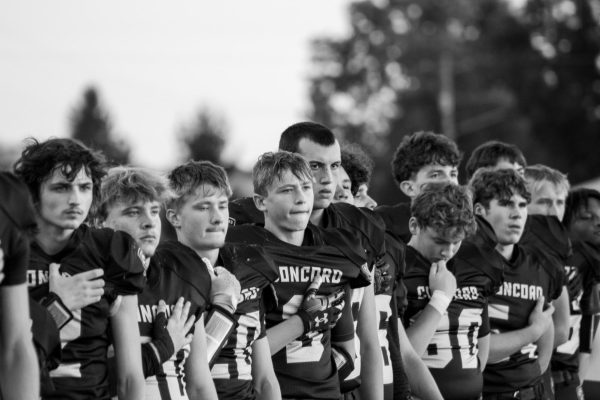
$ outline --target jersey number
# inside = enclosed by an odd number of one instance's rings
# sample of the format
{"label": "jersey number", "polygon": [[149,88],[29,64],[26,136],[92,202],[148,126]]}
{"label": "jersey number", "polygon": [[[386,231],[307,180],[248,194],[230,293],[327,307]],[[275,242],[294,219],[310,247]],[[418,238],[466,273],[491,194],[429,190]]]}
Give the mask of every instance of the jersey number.
{"label": "jersey number", "polygon": [[[318,362],[321,358],[324,351],[324,347],[321,341],[323,334],[321,333],[316,334],[310,333],[302,337],[302,340],[295,340],[286,345],[286,354],[287,362],[291,364],[294,363]],[[303,295],[294,295],[283,307],[283,319],[287,319],[291,316],[296,314],[299,307],[304,297]]]}

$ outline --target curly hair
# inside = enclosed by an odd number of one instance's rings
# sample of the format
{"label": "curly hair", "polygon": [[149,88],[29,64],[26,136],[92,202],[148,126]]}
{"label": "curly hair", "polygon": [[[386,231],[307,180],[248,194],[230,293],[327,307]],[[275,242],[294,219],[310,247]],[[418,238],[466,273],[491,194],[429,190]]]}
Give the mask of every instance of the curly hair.
{"label": "curly hair", "polygon": [[456,166],[460,164],[461,158],[461,154],[455,142],[443,135],[428,131],[420,131],[404,137],[395,151],[391,165],[394,178],[399,186],[402,182],[410,179],[416,174],[425,166],[433,164]]}
{"label": "curly hair", "polygon": [[166,208],[178,210],[189,196],[193,195],[199,187],[204,186],[212,187],[218,192],[222,192],[229,198],[232,192],[228,178],[224,168],[209,161],[188,161],[188,162],[175,168],[168,174],[169,188],[172,193],[171,197],[167,200]]}
{"label": "curly hair", "polygon": [[341,160],[342,166],[350,178],[351,182],[351,191],[354,196],[357,193],[359,186],[363,184],[369,184],[374,166],[374,162],[364,151],[358,144],[349,144],[344,146],[341,152]]}
{"label": "curly hair", "polygon": [[509,169],[495,170],[491,168],[479,168],[475,173],[471,179],[469,184],[473,197],[473,202],[482,204],[487,209],[492,199],[503,200],[509,199],[516,194],[521,196],[529,203],[531,200],[531,196],[527,188],[525,180],[516,171]]}
{"label": "curly hair", "polygon": [[299,179],[304,180],[313,181],[310,167],[306,159],[297,153],[293,153],[286,151],[281,151],[277,152],[267,152],[261,155],[253,168],[253,178],[254,192],[262,196],[267,196],[269,187],[276,178],[280,179],[286,171],[290,171],[295,176]]}
{"label": "curly hair", "polygon": [[325,146],[330,146],[334,144],[336,139],[335,136],[331,130],[325,126],[314,122],[300,122],[290,126],[283,131],[280,137],[279,146],[279,150],[295,153],[299,152],[299,142],[303,139],[307,139],[320,145]]}
{"label": "curly hair", "polygon": [[473,210],[473,205],[471,195],[467,188],[447,182],[436,182],[425,185],[420,193],[416,196],[411,205],[411,214],[416,220],[418,225],[423,228],[428,227],[444,235],[454,235],[464,233],[465,237],[471,235],[476,231],[477,227]]}
{"label": "curly hair", "polygon": [[90,149],[77,140],[66,138],[52,138],[40,143],[36,138],[31,138],[15,164],[14,169],[15,174],[28,186],[34,202],[39,204],[40,198],[40,188],[42,183],[58,170],[71,182],[76,177],[80,170],[84,169],[87,175],[92,179],[93,187],[93,208],[100,197],[100,187],[101,179],[106,173],[104,156],[99,152]]}
{"label": "curly hair", "polygon": [[568,229],[581,211],[582,210],[587,210],[589,206],[589,200],[594,199],[600,202],[600,192],[594,189],[586,188],[581,188],[570,191],[566,199],[565,212],[563,219],[563,223]]}
{"label": "curly hair", "polygon": [[494,167],[500,159],[505,159],[512,163],[517,163],[525,167],[527,166],[526,160],[520,149],[515,145],[497,141],[488,141],[475,148],[467,161],[465,168],[467,179],[471,178],[477,169],[485,167]]}
{"label": "curly hair", "polygon": [[118,201],[130,203],[135,203],[138,201],[156,201],[163,204],[169,197],[170,195],[166,179],[143,168],[119,166],[110,169],[102,181],[101,188],[101,197],[97,212],[96,219],[100,221],[105,220],[108,215],[110,208]]}

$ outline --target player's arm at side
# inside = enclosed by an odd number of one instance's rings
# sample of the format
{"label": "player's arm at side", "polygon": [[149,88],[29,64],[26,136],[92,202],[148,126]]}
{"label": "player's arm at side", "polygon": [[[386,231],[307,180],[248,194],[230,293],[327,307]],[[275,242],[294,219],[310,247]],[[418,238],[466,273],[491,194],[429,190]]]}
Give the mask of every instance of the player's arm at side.
{"label": "player's arm at side", "polygon": [[119,308],[115,315],[111,317],[111,321],[118,375],[118,395],[119,399],[123,399],[142,400],[144,397],[145,381],[142,368],[140,339],[137,321],[137,295],[124,295]]}
{"label": "player's arm at side", "polygon": [[554,347],[554,325],[550,324],[548,328],[542,335],[537,342],[538,350],[538,361],[542,372],[546,371],[550,363]]}
{"label": "player's arm at side", "polygon": [[420,357],[415,351],[408,338],[400,319],[397,320],[398,326],[399,344],[400,350],[406,373],[413,394],[423,400],[444,400],[430,372]]}
{"label": "player's arm at side", "polygon": [[266,336],[255,341],[252,346],[252,372],[253,384],[257,400],[276,400],[281,398],[280,388],[275,374],[273,368],[272,360],[267,337]]}
{"label": "player's arm at side", "polygon": [[482,337],[478,338],[478,357],[480,364],[480,369],[482,373],[485,368],[489,356],[490,344],[490,333]]}
{"label": "player's arm at side", "polygon": [[361,364],[369,367],[361,369],[361,384],[359,388],[360,398],[367,400],[383,398],[383,384],[382,373],[383,367],[382,354],[377,331],[376,308],[373,284],[368,285],[370,286],[365,287],[363,299],[359,312],[357,327],[357,334],[360,340]]}
{"label": "player's arm at side", "polygon": [[553,322],[551,316],[554,310],[553,306],[550,304],[546,310],[543,310],[544,302],[543,296],[537,300],[536,304],[529,317],[528,325],[520,329],[501,333],[492,334],[490,338],[490,348],[488,362],[497,362],[511,355],[526,345],[537,341]]}
{"label": "player's arm at side", "polygon": [[0,286],[0,383],[3,399],[8,400],[22,399],[26,400],[39,398],[39,372],[37,358],[33,345],[28,310],[28,290],[26,284]]}
{"label": "player's arm at side", "polygon": [[568,340],[570,328],[569,323],[570,312],[569,301],[569,296],[567,286],[563,285],[560,296],[555,300],[552,303],[555,309],[553,316],[554,332],[554,348],[564,343]]}
{"label": "player's arm at side", "polygon": [[272,327],[267,330],[267,337],[271,355],[274,355],[288,344],[303,334],[304,330],[304,325],[301,318],[296,315],[291,316],[291,317]]}
{"label": "player's arm at side", "polygon": [[217,395],[208,365],[207,346],[206,344],[207,340],[204,325],[204,315],[196,322],[194,334],[191,344],[190,353],[185,363],[186,383],[186,390],[190,400],[198,400],[202,399],[213,400],[217,400]]}

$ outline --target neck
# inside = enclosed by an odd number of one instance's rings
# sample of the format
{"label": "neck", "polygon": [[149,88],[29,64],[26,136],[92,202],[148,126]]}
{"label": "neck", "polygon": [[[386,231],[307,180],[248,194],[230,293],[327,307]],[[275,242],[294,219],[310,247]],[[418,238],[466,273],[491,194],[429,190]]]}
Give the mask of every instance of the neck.
{"label": "neck", "polygon": [[280,240],[287,243],[297,246],[301,246],[303,242],[305,230],[292,231],[284,230],[275,227],[269,220],[265,220],[265,229],[272,233],[274,235]]}
{"label": "neck", "polygon": [[203,250],[198,250],[194,249],[195,252],[202,258],[208,259],[212,265],[214,267],[213,268],[217,266],[217,262],[219,254],[219,248],[215,248],[217,249]]}
{"label": "neck", "polygon": [[324,209],[313,209],[311,213],[310,219],[311,223],[312,223],[317,226],[320,226],[323,218]]}
{"label": "neck", "polygon": [[506,260],[510,260],[512,257],[514,249],[514,244],[504,245],[500,244],[496,244],[496,249]]}
{"label": "neck", "polygon": [[37,222],[38,230],[35,236],[35,240],[42,249],[48,254],[52,255],[57,253],[64,249],[75,229],[63,229],[56,226],[47,224],[38,218]]}

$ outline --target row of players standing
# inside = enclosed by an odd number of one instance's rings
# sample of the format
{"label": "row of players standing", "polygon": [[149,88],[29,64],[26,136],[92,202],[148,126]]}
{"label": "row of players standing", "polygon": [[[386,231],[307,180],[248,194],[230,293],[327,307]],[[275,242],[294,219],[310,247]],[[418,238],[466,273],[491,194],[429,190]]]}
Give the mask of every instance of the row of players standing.
{"label": "row of players standing", "polygon": [[[254,168],[255,198],[229,203],[231,218],[227,218],[228,182],[222,170],[207,163],[190,163],[175,170],[169,176],[173,191],[167,204],[169,222],[174,226],[178,241],[156,245],[160,231],[158,215],[163,190],[143,172],[129,169],[114,170],[105,181],[99,218],[102,224],[131,233],[143,253],[142,294],[138,294],[140,331],[149,341],[141,349],[144,373],[153,367],[155,398],[211,397],[208,366],[198,362],[211,346],[212,375],[220,398],[277,398],[280,391],[284,398],[333,398],[344,397],[385,398],[410,398],[410,388],[421,398],[441,398],[430,371],[445,398],[478,398],[482,390],[481,371],[487,363],[485,398],[503,398],[504,393],[543,396],[543,385],[537,385],[552,348],[551,305],[545,311],[543,297],[559,299],[564,294],[562,264],[553,257],[540,258],[562,248],[551,243],[547,252],[526,251],[514,246],[523,231],[529,192],[515,173],[484,171],[471,182],[474,206],[466,190],[454,185],[421,185],[429,181],[457,181],[456,168],[460,160],[455,144],[440,136],[426,133],[413,134],[400,145],[393,164],[401,189],[414,198],[411,205],[378,209],[376,213],[332,202],[341,164],[339,145],[329,130],[317,124],[301,123],[288,128],[282,135],[279,148],[303,155],[308,161],[288,153],[264,154]],[[137,291],[126,286],[140,277],[140,270],[119,262],[125,269],[104,275],[106,304],[100,314],[119,321],[118,315],[129,308],[127,296]],[[87,398],[82,390],[94,378],[95,398],[104,397],[107,371],[92,371],[93,377],[84,377],[77,351],[63,353],[62,372],[73,372],[71,364],[80,364],[69,388],[59,374],[53,376],[57,398]],[[63,189],[99,188],[89,175],[88,166],[55,159],[43,171],[50,171],[50,182],[57,174]],[[168,305],[176,305],[168,324],[178,322],[186,340],[173,340],[152,327],[152,318],[144,318],[144,309],[156,310],[156,300],[169,296]],[[180,295],[192,300],[194,293],[180,289],[189,284],[199,294],[192,313],[198,317],[192,350],[189,357],[173,348],[186,341],[187,326]],[[211,294],[209,271],[212,265],[225,265],[243,285],[241,303],[218,283]],[[60,252],[28,277],[53,277],[52,261],[60,261],[61,273],[75,274],[64,269],[66,251]],[[548,217],[533,232],[534,249],[558,229]],[[80,327],[79,336],[65,336],[63,329],[78,319],[72,314],[61,330],[61,340],[72,347],[87,334]],[[110,251],[137,252],[129,243],[116,245],[111,237]],[[114,334],[119,376],[123,374],[122,348]],[[492,304],[488,325],[488,298],[501,298],[504,289],[506,299]],[[501,273],[515,270],[522,274],[513,282]],[[402,274],[407,288],[408,306],[403,308]],[[304,294],[317,274],[316,294]],[[160,364],[175,353],[172,371]],[[205,323],[200,315],[210,302],[211,313]],[[127,359],[135,359],[140,346],[131,346]],[[188,372],[186,390],[180,372],[183,364]],[[227,224],[242,225],[228,230],[228,244],[223,247]],[[409,341],[396,312],[404,314]],[[214,274],[230,278],[221,268]],[[374,267],[375,284],[368,283]],[[221,341],[224,349],[209,345]],[[339,287],[347,287],[341,300]],[[177,275],[180,283],[169,283]],[[265,225],[244,225],[246,221]]]}

